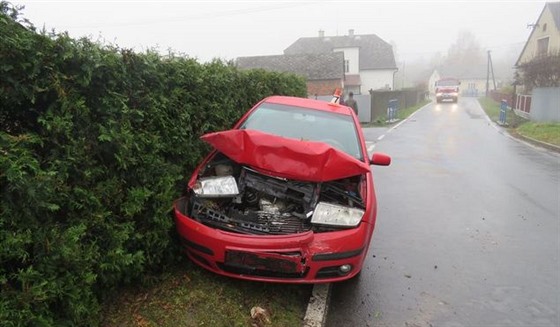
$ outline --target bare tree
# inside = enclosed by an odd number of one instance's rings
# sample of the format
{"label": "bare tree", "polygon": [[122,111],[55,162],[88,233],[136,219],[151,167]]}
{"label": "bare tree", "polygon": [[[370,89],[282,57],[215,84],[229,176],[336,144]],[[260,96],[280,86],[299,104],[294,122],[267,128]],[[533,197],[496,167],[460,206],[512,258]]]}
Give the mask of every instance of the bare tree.
{"label": "bare tree", "polygon": [[456,42],[450,46],[447,56],[444,63],[444,66],[449,68],[454,67],[459,68],[460,71],[464,71],[465,69],[484,66],[485,60],[484,52],[473,33],[469,31],[461,31],[459,34]]}

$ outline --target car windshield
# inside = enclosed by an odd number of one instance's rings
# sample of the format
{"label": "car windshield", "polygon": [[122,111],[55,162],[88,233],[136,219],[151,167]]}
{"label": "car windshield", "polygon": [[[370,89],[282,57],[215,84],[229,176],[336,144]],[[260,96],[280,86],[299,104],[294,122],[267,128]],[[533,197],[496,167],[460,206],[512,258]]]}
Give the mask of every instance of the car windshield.
{"label": "car windshield", "polygon": [[244,121],[240,128],[258,130],[267,133],[285,137],[299,139],[307,141],[318,141],[326,143],[358,159],[362,160],[362,150],[358,138],[356,127],[351,116],[300,107],[268,103],[264,102]]}
{"label": "car windshield", "polygon": [[457,86],[459,84],[457,80],[441,80],[437,82],[437,86]]}

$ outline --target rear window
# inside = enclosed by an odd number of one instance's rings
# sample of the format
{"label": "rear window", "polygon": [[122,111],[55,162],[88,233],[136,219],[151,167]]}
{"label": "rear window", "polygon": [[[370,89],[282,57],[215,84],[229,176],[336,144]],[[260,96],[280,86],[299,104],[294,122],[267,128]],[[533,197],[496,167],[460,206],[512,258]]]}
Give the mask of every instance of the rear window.
{"label": "rear window", "polygon": [[362,151],[355,124],[351,116],[300,107],[267,103],[262,103],[243,123],[239,128],[258,130],[263,132],[280,136],[308,141],[318,141],[326,143],[362,161]]}

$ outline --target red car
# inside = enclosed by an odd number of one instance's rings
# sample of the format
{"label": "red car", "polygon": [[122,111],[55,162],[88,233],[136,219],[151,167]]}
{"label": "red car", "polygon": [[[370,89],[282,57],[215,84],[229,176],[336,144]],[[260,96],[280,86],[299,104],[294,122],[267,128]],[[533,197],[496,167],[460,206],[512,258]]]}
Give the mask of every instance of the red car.
{"label": "red car", "polygon": [[349,107],[322,101],[294,97],[272,96],[261,101],[240,119],[232,130],[207,134],[201,138],[215,148],[196,169],[189,181],[185,196],[175,201],[174,208],[176,226],[188,257],[198,265],[221,275],[250,280],[287,283],[317,283],[342,281],[353,277],[361,270],[372,236],[376,219],[376,201],[370,164],[389,165],[391,160],[386,154],[375,154],[369,159],[357,117]]}

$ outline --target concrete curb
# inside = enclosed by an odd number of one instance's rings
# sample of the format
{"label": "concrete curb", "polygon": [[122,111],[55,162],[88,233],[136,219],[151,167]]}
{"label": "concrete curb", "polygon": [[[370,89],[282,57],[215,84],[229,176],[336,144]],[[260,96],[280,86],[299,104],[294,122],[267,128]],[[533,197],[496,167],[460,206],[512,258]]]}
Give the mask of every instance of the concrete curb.
{"label": "concrete curb", "polygon": [[560,153],[560,146],[556,146],[556,145],[537,140],[523,135],[516,132],[514,133],[509,133],[515,138],[517,138],[537,146],[542,147],[555,152]]}
{"label": "concrete curb", "polygon": [[328,304],[330,296],[331,284],[329,283],[327,284],[315,284],[313,288],[312,295],[308,304],[306,312],[303,323],[303,327],[322,327],[326,321],[327,314],[328,308]]}
{"label": "concrete curb", "polygon": [[479,101],[477,99],[478,108],[483,112],[486,119],[489,124],[501,134],[513,140],[526,145],[533,148],[538,149],[544,149],[558,153],[560,153],[560,147],[555,145],[544,142],[522,135],[518,133],[514,130],[513,132],[503,128],[496,122],[492,121],[481,106]]}

